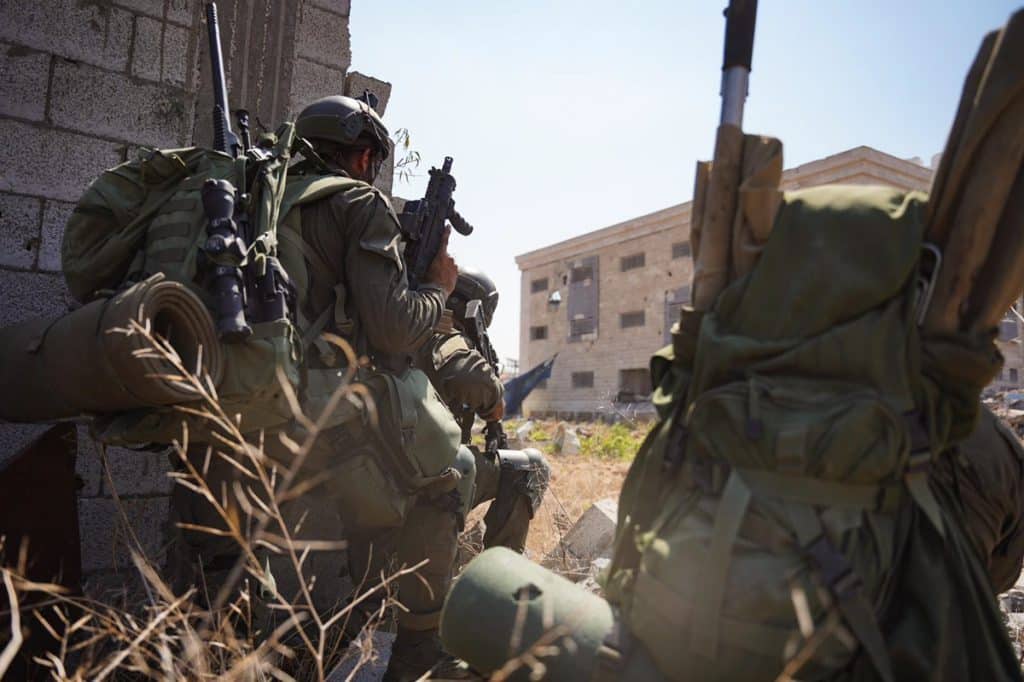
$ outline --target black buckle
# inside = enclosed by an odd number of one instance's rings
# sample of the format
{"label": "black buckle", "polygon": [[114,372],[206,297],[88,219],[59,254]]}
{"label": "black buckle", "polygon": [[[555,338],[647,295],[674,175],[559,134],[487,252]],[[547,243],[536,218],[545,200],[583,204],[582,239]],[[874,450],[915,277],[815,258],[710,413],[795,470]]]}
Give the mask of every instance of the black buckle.
{"label": "black buckle", "polygon": [[853,595],[861,589],[862,583],[859,577],[853,570],[846,558],[833,544],[826,534],[822,533],[805,548],[817,566],[826,585],[835,596],[841,601]]}

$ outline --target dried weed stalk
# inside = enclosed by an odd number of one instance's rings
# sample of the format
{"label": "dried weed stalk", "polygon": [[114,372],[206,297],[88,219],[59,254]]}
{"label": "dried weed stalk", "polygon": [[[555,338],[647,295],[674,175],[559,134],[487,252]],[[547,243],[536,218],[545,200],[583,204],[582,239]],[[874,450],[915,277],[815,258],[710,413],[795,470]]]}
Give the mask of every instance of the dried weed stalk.
{"label": "dried weed stalk", "polygon": [[[8,606],[0,615],[9,622],[10,637],[0,653],[0,679],[9,670],[22,645],[26,619],[46,631],[58,645],[34,662],[59,680],[103,680],[132,674],[154,679],[281,680],[326,678],[343,642],[337,634],[359,604],[379,590],[387,595],[379,612],[355,639],[358,661],[347,678],[351,680],[362,665],[373,658],[372,632],[389,607],[395,606],[393,584],[399,577],[418,570],[422,564],[380,576],[378,584],[335,613],[319,613],[312,598],[314,578],[305,578],[303,570],[312,551],[344,548],[343,542],[299,540],[297,536],[301,522],[289,526],[281,507],[316,485],[316,477],[299,477],[315,441],[331,414],[345,400],[358,400],[373,418],[375,412],[362,387],[352,381],[357,361],[349,344],[335,336],[327,339],[348,356],[348,373],[316,419],[305,415],[290,384],[282,378],[281,385],[305,436],[297,443],[281,435],[281,441],[292,457],[289,463],[276,462],[264,454],[262,433],[253,443],[240,431],[238,418],[225,412],[211,378],[201,372],[201,358],[189,369],[169,342],[135,321],[117,333],[142,336],[148,345],[134,355],[162,361],[169,370],[153,379],[173,383],[195,395],[195,403],[177,408],[186,418],[197,419],[213,431],[217,442],[207,448],[205,465],[199,469],[187,456],[190,447],[187,423],[183,421],[182,438],[172,446],[186,470],[170,474],[176,482],[214,507],[224,528],[180,524],[182,529],[232,539],[240,554],[214,598],[198,599],[199,585],[177,595],[161,576],[156,562],[147,556],[115,491],[115,503],[127,532],[131,558],[145,591],[145,603],[112,605],[69,593],[60,585],[39,583],[26,579],[24,555],[16,568],[0,568]],[[293,599],[281,593],[265,559],[268,553],[285,557],[297,580],[299,595]],[[240,482],[228,490],[213,491],[204,474],[212,458],[220,458],[238,470]],[[278,614],[272,631],[254,634],[254,604],[258,598]],[[105,473],[114,488],[108,461],[100,447]],[[31,608],[20,597],[33,596]]]}

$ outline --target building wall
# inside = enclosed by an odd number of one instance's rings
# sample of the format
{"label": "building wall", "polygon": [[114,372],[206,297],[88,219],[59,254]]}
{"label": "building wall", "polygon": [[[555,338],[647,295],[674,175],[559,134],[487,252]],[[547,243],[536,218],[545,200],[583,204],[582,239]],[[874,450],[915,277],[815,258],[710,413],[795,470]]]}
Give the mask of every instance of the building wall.
{"label": "building wall", "polygon": [[[524,371],[558,353],[551,379],[532,393],[523,406],[526,414],[556,414],[592,417],[648,408],[619,402],[620,371],[647,367],[651,354],[667,342],[665,331],[675,320],[675,310],[665,313],[671,294],[688,293],[693,269],[690,257],[672,259],[672,245],[689,241],[689,202],[586,234],[516,257],[521,271],[520,364]],[[867,147],[859,147],[784,171],[781,188],[790,190],[832,183],[889,185],[905,189],[928,190],[933,170],[914,162],[899,159]],[[598,258],[600,322],[596,333],[585,340],[569,340],[567,276],[573,264],[590,257]],[[996,388],[1017,387],[1024,378],[1024,358],[1020,342],[1015,342],[1020,326],[1014,323],[1007,325],[999,345],[1007,361],[1002,374],[992,385]],[[645,311],[645,325],[622,330],[618,316],[634,309]],[[619,265],[623,256],[643,252],[647,262],[642,268],[621,272]],[[573,387],[572,373],[594,371],[593,387]],[[531,281],[546,277],[551,285],[543,292],[531,292]],[[547,339],[531,340],[531,327],[547,326]],[[547,302],[556,289],[563,300],[557,307]]]}
{"label": "building wall", "polygon": [[[203,3],[186,0],[45,0],[6,0],[0,4],[0,145],[6,152],[0,171],[0,287],[5,293],[0,313],[0,327],[35,317],[61,315],[71,304],[60,272],[60,244],[64,223],[89,181],[105,169],[136,156],[140,146],[173,147],[209,142],[212,92]],[[328,94],[374,92],[385,107],[391,90],[387,82],[350,72],[349,0],[307,0],[292,3],[273,0],[236,0],[220,3],[220,20],[231,107],[246,107],[271,128],[311,100]],[[155,557],[166,544],[169,487],[167,454],[110,449],[107,454],[111,475],[105,477],[97,449],[81,428],[76,462],[81,484],[79,504],[83,568],[93,586],[120,583],[118,568],[129,565],[123,542],[130,521],[144,548]],[[27,442],[48,428],[44,425],[0,425],[0,471]],[[117,511],[115,491],[126,516]],[[389,190],[390,174],[380,181]]]}

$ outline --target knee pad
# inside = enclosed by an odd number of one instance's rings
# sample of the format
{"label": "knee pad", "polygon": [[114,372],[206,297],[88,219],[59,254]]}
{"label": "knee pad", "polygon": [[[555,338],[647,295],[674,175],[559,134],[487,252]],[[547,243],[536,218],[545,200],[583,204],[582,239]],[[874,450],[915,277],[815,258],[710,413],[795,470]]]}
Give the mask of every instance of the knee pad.
{"label": "knee pad", "polygon": [[462,527],[474,500],[476,480],[476,459],[472,451],[465,445],[461,445],[452,466],[460,473],[460,479],[456,485],[459,501],[460,528]]}
{"label": "knee pad", "polygon": [[548,487],[550,476],[550,467],[540,450],[531,448],[523,450],[499,450],[498,455],[501,465],[501,474],[500,495],[519,495],[527,497],[530,504],[531,512],[535,513],[541,502]]}

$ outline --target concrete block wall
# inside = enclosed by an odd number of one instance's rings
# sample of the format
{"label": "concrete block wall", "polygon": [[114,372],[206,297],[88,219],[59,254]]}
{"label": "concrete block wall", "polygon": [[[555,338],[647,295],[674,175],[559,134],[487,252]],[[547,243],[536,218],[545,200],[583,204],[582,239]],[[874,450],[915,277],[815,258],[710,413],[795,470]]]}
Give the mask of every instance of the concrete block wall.
{"label": "concrete block wall", "polygon": [[[209,143],[212,91],[203,4],[192,0],[5,0],[0,5],[0,146],[7,152],[0,168],[0,287],[4,291],[0,327],[36,317],[56,317],[73,306],[60,273],[60,246],[65,222],[88,183],[103,170],[136,156],[141,146],[170,147]],[[220,3],[220,19],[231,108],[246,107],[270,129],[316,97],[370,88],[385,106],[391,91],[389,83],[348,71],[351,58],[348,26],[349,0],[234,0]],[[132,532],[146,552],[158,559],[168,540],[169,461],[167,453],[108,448],[109,478],[104,471],[99,453],[81,428],[77,462],[83,569],[94,593],[123,583],[120,577],[130,564],[125,548]],[[0,469],[25,445],[48,426],[0,424]]]}

